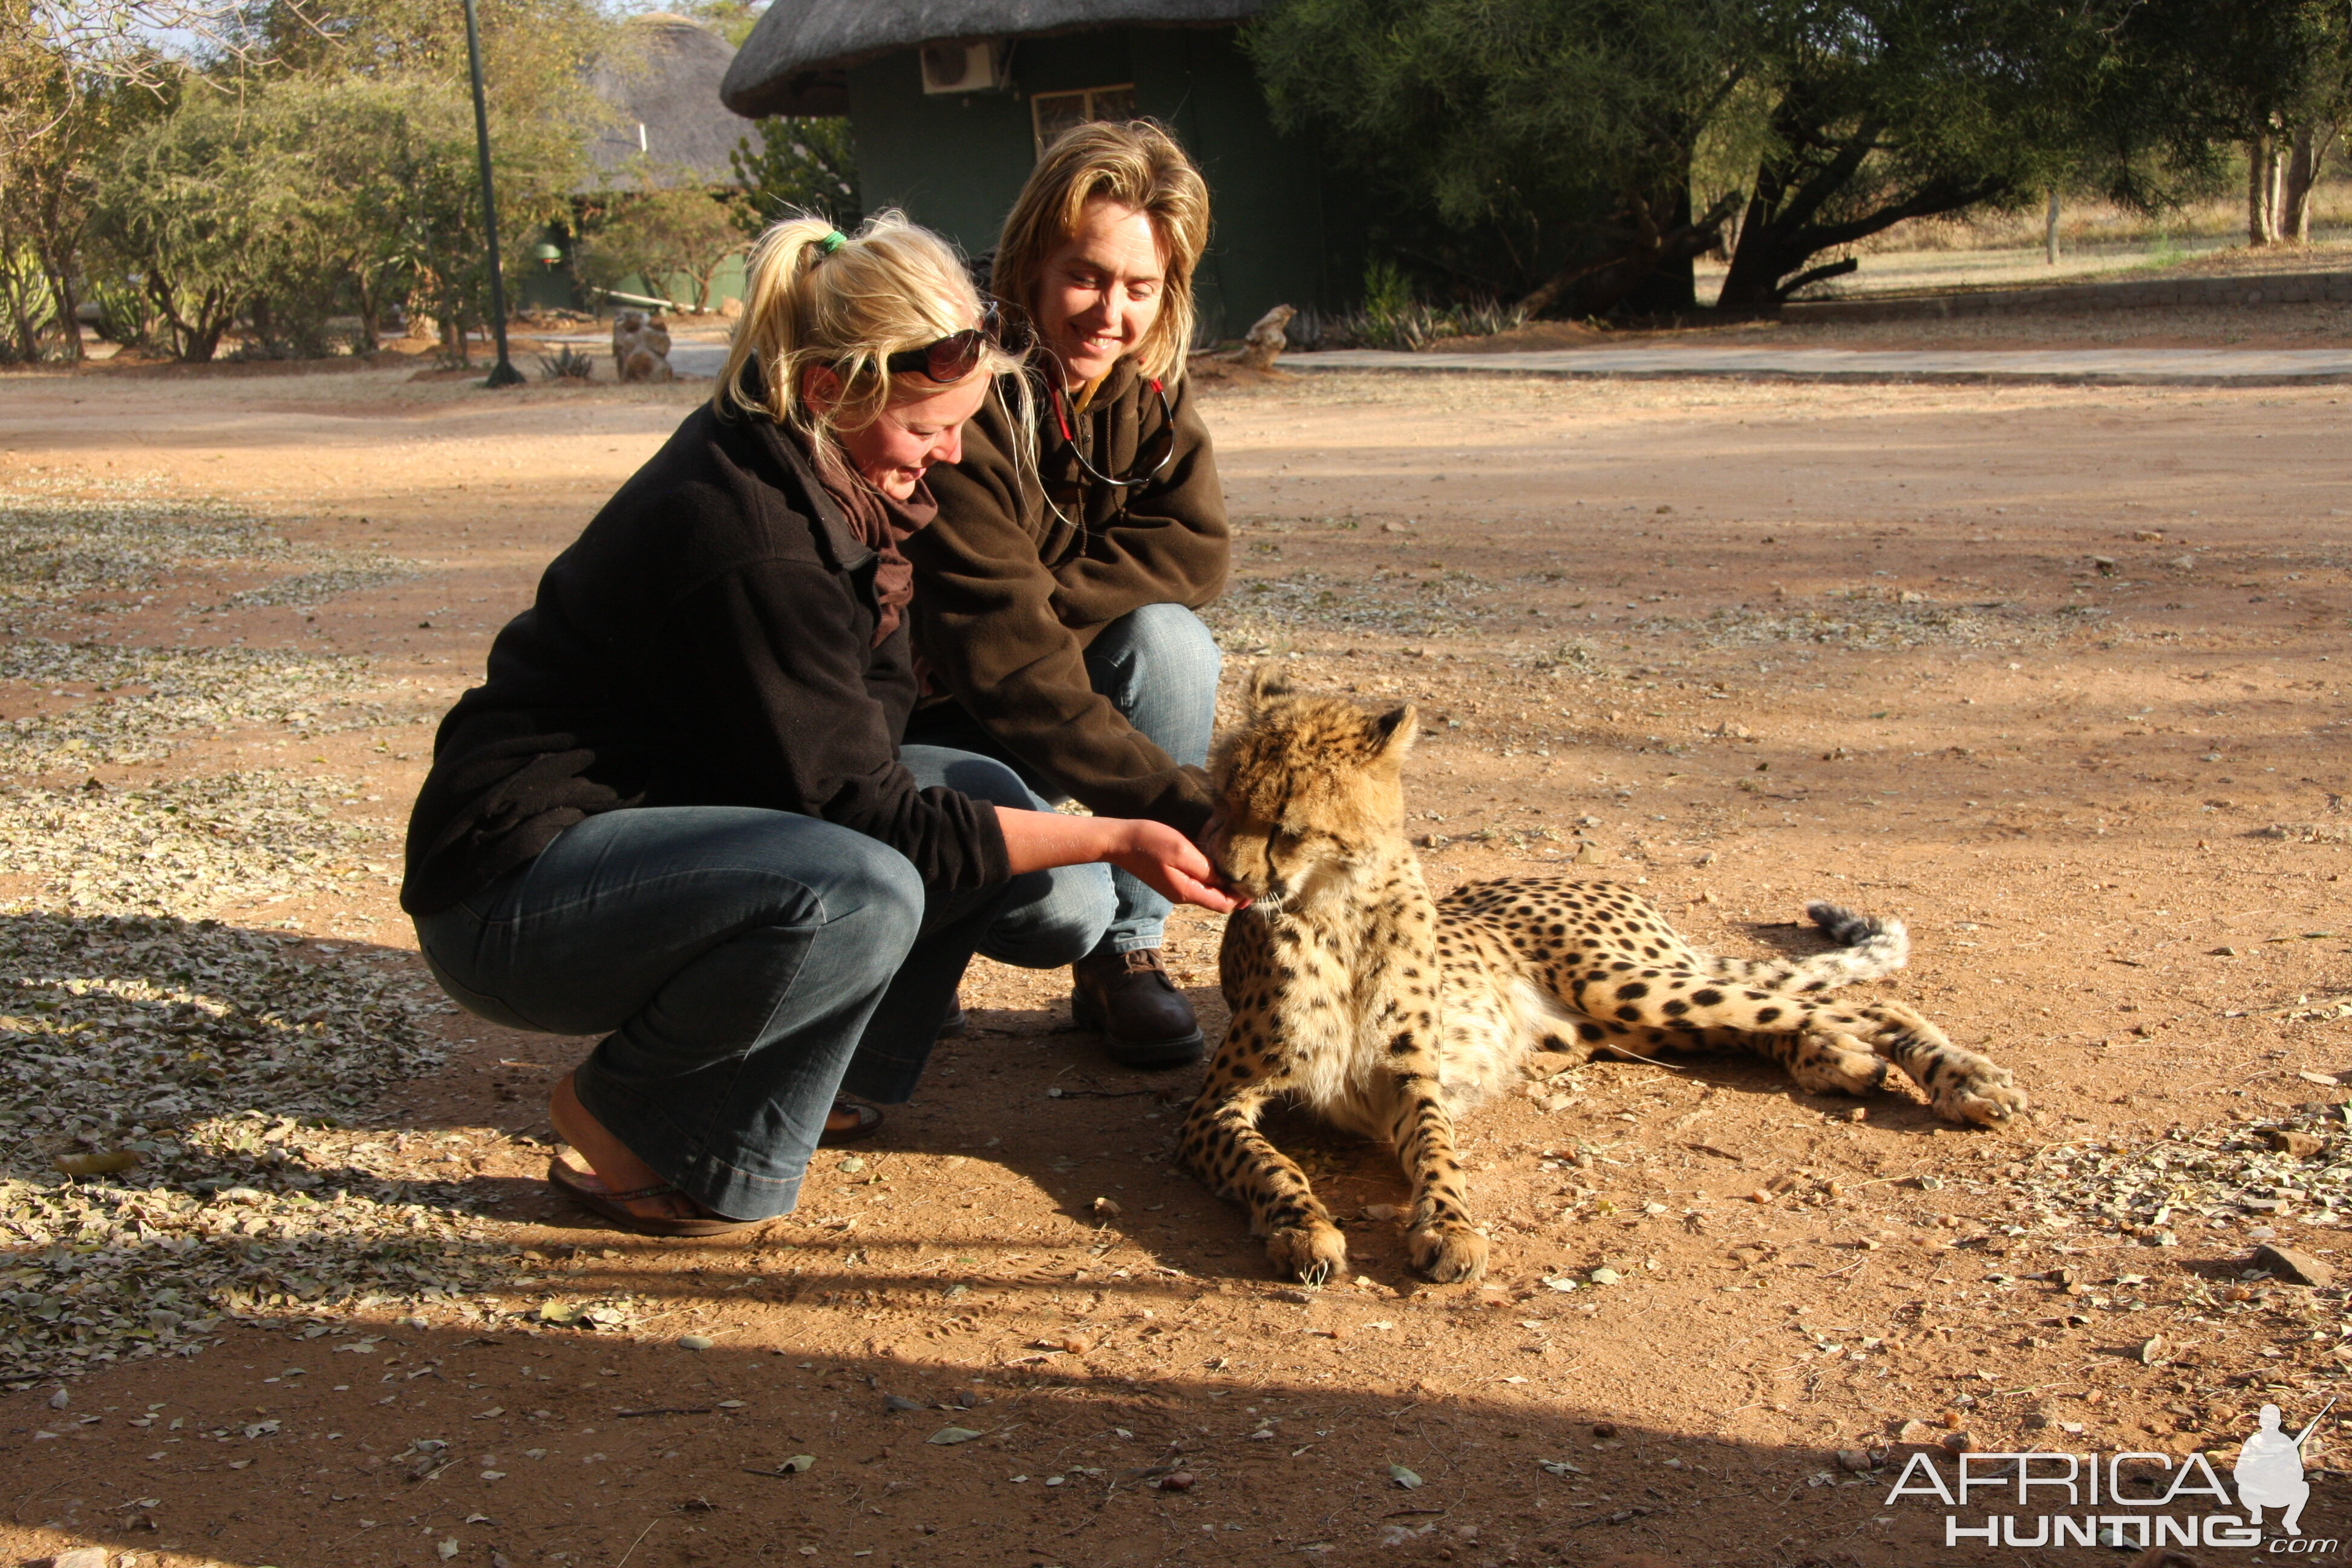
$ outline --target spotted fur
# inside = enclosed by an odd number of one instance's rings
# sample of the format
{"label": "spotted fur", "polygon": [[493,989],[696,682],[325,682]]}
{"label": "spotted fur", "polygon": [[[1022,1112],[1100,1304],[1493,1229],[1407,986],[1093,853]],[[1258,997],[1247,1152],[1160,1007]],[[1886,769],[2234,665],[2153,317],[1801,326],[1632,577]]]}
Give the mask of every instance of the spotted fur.
{"label": "spotted fur", "polygon": [[1221,868],[1254,901],[1228,921],[1221,953],[1222,984],[1233,1021],[1181,1132],[1182,1160],[1213,1188],[1244,1201],[1278,1270],[1314,1285],[1345,1267],[1345,1240],[1297,1165],[1259,1131],[1261,1112],[1278,1098],[1300,1102],[1335,1123],[1393,1144],[1413,1188],[1408,1239],[1414,1266],[1439,1281],[1478,1278],[1488,1248],[1473,1217],[1454,1131],[1456,1117],[1528,1074],[1552,1073],[1603,1051],[1633,1056],[1700,1047],[1742,1048],[1782,1064],[1802,1088],[1860,1093],[1883,1087],[1899,1066],[1948,1120],[1993,1125],[2025,1108],[2007,1069],[1955,1045],[1914,1009],[1896,1001],[1836,1002],[1832,988],[1892,973],[1908,958],[1903,924],[1816,902],[1806,912],[1838,947],[1805,960],[1744,961],[1696,951],[1635,891],[1620,884],[1518,877],[1469,884],[1433,900],[1403,831],[1400,772],[1416,729],[1411,706],[1376,716],[1345,701],[1298,696],[1262,677],[1246,723],[1221,742],[1214,768],[1223,803],[1209,841]]}

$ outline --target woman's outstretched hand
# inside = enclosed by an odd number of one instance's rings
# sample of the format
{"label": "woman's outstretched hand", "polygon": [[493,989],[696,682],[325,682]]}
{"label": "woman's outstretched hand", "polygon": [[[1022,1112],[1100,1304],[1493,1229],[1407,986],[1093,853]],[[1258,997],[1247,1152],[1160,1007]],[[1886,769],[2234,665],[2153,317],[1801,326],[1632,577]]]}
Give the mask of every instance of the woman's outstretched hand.
{"label": "woman's outstretched hand", "polygon": [[1249,901],[1232,893],[1199,846],[1167,826],[1146,820],[1108,819],[1108,825],[1130,830],[1132,844],[1107,859],[1171,900],[1230,914]]}
{"label": "woman's outstretched hand", "polygon": [[1150,820],[1075,816],[998,806],[997,813],[1013,874],[1076,864],[1107,863],[1126,870],[1170,899],[1225,914],[1245,906],[1247,900],[1230,893],[1202,850],[1177,830]]}

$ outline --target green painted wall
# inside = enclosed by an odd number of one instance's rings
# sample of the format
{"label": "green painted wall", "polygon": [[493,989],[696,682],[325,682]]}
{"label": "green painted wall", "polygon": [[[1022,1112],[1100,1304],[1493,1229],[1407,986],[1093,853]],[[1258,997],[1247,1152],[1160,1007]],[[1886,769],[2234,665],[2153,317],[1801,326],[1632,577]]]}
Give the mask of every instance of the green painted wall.
{"label": "green painted wall", "polygon": [[1014,93],[932,96],[922,93],[917,56],[911,50],[873,61],[848,73],[862,201],[867,212],[895,205],[976,254],[989,248],[1035,157],[1029,94],[1134,84],[1138,111],[1169,123],[1198,162],[1211,188],[1214,228],[1197,281],[1203,328],[1213,337],[1235,337],[1277,302],[1327,310],[1351,306],[1360,292],[1363,254],[1361,222],[1349,217],[1308,147],[1273,130],[1252,68],[1229,29],[1134,27],[1018,41],[1012,58]]}

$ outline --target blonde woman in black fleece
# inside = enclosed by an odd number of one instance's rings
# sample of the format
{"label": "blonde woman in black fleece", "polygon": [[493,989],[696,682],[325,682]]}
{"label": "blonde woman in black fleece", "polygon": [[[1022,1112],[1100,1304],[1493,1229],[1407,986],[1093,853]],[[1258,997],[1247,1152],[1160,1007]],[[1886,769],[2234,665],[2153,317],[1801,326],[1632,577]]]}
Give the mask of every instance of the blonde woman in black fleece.
{"label": "blonde woman in black fleece", "polygon": [[554,1162],[550,1179],[614,1226],[652,1235],[708,1235],[789,1212],[814,1147],[869,1133],[880,1112],[835,1095],[894,1103],[909,1095],[972,952],[1038,968],[1066,964],[1093,948],[1114,915],[1108,866],[1187,901],[1230,910],[1203,856],[1176,830],[1155,822],[1055,815],[999,762],[948,749],[898,744],[915,692],[904,619],[911,574],[899,546],[934,514],[926,473],[960,457],[961,433],[995,376],[1015,368],[952,250],[935,237],[886,213],[846,237],[818,218],[780,222],[754,247],[746,316],[719,388],[545,571],[533,604],[495,639],[487,677],[446,718],[410,826],[404,900],[436,978],[469,1011],[511,1026],[605,1037],[552,1096],[554,1126],[591,1169]]}

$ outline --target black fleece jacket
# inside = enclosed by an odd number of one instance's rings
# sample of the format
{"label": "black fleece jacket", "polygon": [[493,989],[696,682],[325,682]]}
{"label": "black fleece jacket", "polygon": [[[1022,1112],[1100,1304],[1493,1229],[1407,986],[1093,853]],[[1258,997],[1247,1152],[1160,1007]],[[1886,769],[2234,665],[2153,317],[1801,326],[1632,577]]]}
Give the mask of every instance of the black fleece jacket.
{"label": "black fleece jacket", "polygon": [[918,789],[896,754],[916,689],[904,626],[876,646],[875,552],[856,538],[793,438],[770,420],[742,414],[721,418],[707,405],[693,414],[544,572],[533,604],[497,636],[484,684],[465,693],[439,727],[432,768],[411,816],[402,905],[413,915],[444,910],[536,855],[563,829],[602,810],[728,804],[800,813],[857,830],[905,854],[937,897],[1006,880],[1008,858],[992,807],[946,789]]}

